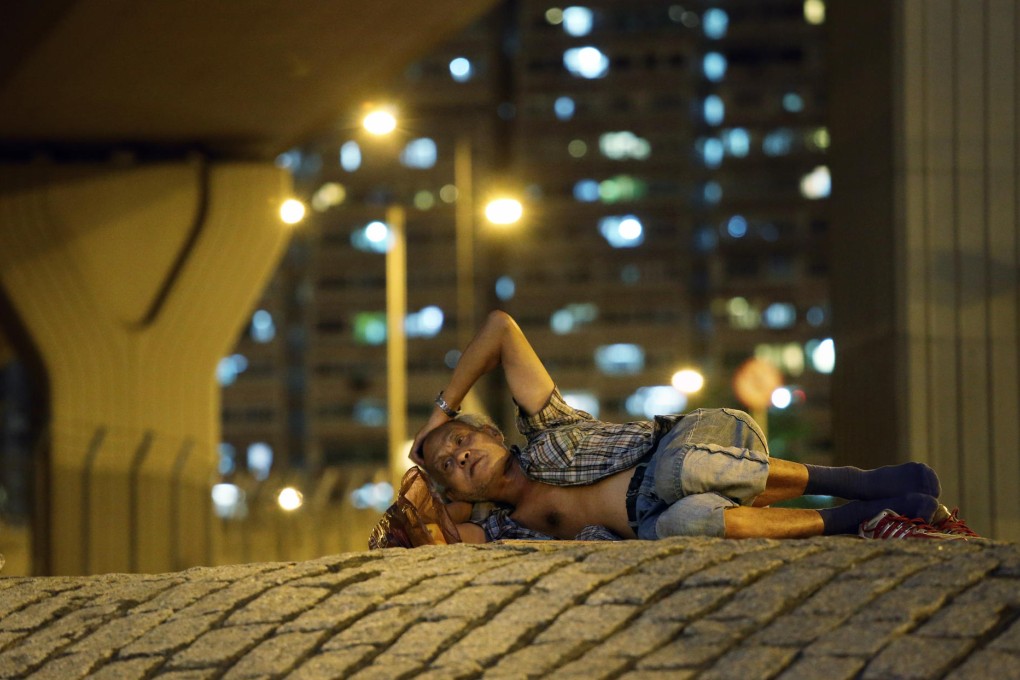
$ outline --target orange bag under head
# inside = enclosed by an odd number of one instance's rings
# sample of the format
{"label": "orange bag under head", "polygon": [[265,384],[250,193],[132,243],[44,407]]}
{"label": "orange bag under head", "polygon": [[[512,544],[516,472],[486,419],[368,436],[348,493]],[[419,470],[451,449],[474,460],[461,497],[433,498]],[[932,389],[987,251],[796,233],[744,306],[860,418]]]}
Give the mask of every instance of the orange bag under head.
{"label": "orange bag under head", "polygon": [[419,467],[412,467],[404,475],[396,501],[388,508],[379,522],[374,528],[369,539],[369,549],[397,547],[411,548],[426,545],[441,545],[461,542],[461,537],[442,500],[432,487],[426,476]]}

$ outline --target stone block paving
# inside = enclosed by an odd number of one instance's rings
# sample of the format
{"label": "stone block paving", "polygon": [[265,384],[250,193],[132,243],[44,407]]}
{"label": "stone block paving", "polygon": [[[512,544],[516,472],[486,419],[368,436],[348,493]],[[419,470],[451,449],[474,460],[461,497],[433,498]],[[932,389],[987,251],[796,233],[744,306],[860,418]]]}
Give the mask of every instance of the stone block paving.
{"label": "stone block paving", "polygon": [[570,680],[685,678],[872,680],[919,678],[1020,678],[1020,546],[988,541],[873,541],[842,537],[799,541],[695,539],[613,543],[513,542],[483,546],[465,545],[343,554],[299,563],[270,563],[194,569],[171,574],[0,579],[0,678],[137,680],[209,680],[354,678],[358,680],[547,678]]}

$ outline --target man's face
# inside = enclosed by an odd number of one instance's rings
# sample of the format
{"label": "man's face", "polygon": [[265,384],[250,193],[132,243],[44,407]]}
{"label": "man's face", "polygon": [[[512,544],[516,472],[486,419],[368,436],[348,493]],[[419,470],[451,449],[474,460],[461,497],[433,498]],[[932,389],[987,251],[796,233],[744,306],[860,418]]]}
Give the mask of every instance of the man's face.
{"label": "man's face", "polygon": [[451,421],[437,428],[426,437],[422,447],[426,468],[447,490],[449,496],[454,499],[475,501],[494,500],[494,495],[512,459],[502,439],[487,429],[479,431],[464,423]]}

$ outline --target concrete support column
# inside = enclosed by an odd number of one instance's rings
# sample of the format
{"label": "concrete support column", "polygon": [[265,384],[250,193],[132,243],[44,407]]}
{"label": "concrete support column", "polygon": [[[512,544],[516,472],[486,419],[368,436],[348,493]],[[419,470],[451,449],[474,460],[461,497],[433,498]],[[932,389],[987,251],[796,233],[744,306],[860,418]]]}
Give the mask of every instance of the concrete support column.
{"label": "concrete support column", "polygon": [[1018,290],[1020,263],[1020,131],[1020,11],[1012,0],[877,0],[863,3],[830,3],[827,24],[831,33],[834,250],[833,294],[837,357],[834,385],[834,435],[838,456],[845,461],[874,466],[913,458],[931,464],[941,474],[945,503],[960,505],[970,524],[981,533],[1001,539],[1020,540],[1020,296]]}
{"label": "concrete support column", "polygon": [[58,574],[173,570],[210,561],[210,485],[214,475],[219,434],[219,389],[214,376],[218,360],[229,351],[277,262],[289,235],[277,212],[289,191],[289,178],[269,163],[208,164],[197,161],[136,166],[63,165],[36,164],[0,166],[0,285],[15,318],[2,321],[18,326],[44,364],[48,384],[50,421],[44,449],[50,460],[47,506],[48,534],[35,540],[48,542],[49,572]]}

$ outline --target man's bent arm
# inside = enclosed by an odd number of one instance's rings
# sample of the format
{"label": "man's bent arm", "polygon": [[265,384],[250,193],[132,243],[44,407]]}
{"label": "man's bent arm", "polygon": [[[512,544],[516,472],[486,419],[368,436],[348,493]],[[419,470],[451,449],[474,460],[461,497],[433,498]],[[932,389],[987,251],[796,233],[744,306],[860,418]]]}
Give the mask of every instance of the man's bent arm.
{"label": "man's bent arm", "polygon": [[502,365],[511,394],[520,407],[527,413],[533,414],[545,406],[554,387],[554,383],[541,361],[517,324],[507,313],[498,310],[490,313],[485,323],[474,338],[465,349],[459,360],[444,394],[447,402],[456,407],[479,378],[498,366]]}
{"label": "man's bent arm", "polygon": [[[482,327],[464,350],[443,393],[443,397],[452,408],[457,409],[468,392],[481,376],[502,365],[512,397],[525,413],[532,414],[542,409],[548,401],[554,387],[553,380],[516,322],[506,313],[498,310],[490,313]],[[428,432],[450,419],[437,405],[424,427],[417,434],[412,452],[412,459],[420,463],[414,455],[420,442]]]}

